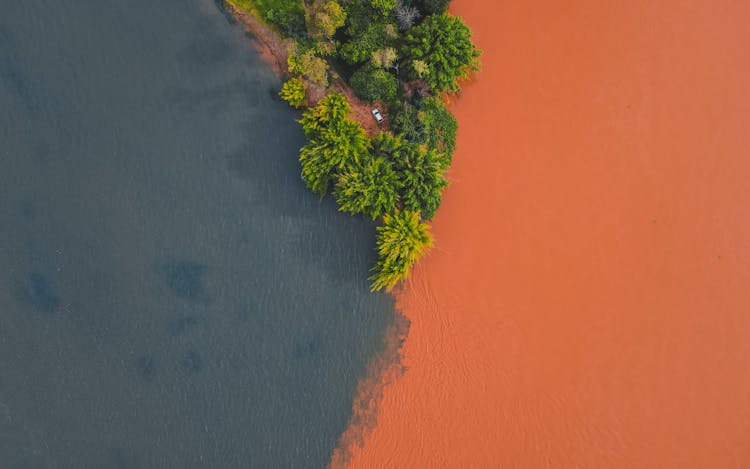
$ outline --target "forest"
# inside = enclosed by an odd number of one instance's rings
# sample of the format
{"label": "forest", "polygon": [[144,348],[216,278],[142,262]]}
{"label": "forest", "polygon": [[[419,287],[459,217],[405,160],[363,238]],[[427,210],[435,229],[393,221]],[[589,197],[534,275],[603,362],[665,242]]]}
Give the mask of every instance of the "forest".
{"label": "forest", "polygon": [[[252,14],[269,25],[288,42],[288,78],[278,94],[292,106],[304,110],[300,121],[307,140],[299,155],[303,180],[309,189],[323,197],[330,193],[344,212],[366,216],[379,221],[376,244],[378,259],[370,278],[372,289],[391,289],[400,281],[408,277],[411,267],[434,244],[428,223],[439,209],[443,190],[448,184],[446,173],[451,163],[456,143],[457,122],[445,105],[445,98],[460,91],[460,81],[479,69],[480,52],[472,42],[471,31],[460,18],[446,12],[450,0],[229,0],[231,4]],[[369,108],[379,108],[386,116],[375,132],[368,132],[361,121],[352,116],[352,103],[331,85],[337,79]]]}

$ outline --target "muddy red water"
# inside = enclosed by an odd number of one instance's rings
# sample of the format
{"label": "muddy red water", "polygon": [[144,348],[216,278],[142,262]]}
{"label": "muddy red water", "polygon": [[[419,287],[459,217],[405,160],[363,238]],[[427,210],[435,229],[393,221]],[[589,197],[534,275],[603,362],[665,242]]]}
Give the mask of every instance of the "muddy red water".
{"label": "muddy red water", "polygon": [[364,446],[350,446],[352,468],[750,468],[750,28],[750,1],[493,1],[455,0],[451,9],[474,29],[476,42],[484,50],[483,71],[452,106],[460,122],[458,149],[444,203],[433,225],[437,244],[398,297],[398,304],[412,324],[402,352],[406,373],[384,388],[376,427],[364,429]]}

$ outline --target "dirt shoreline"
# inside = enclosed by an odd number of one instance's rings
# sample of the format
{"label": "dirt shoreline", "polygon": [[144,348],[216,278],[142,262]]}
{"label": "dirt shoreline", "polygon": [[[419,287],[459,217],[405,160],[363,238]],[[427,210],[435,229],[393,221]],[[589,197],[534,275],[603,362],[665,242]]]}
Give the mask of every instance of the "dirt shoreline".
{"label": "dirt shoreline", "polygon": [[[230,1],[225,1],[224,5],[229,13],[244,26],[247,31],[254,37],[253,43],[264,61],[268,63],[281,78],[291,76],[287,63],[289,46],[293,43],[291,39],[283,39],[280,34],[269,25],[256,16],[255,12],[243,9],[235,5]],[[388,130],[387,115],[381,110],[386,120],[382,126],[378,126],[371,113],[373,106],[359,99],[348,84],[332,70],[331,73],[331,83],[326,89],[307,82],[308,96],[308,105],[314,105],[327,94],[331,91],[341,93],[346,97],[351,107],[350,118],[360,123],[370,136],[373,136],[382,130]]]}

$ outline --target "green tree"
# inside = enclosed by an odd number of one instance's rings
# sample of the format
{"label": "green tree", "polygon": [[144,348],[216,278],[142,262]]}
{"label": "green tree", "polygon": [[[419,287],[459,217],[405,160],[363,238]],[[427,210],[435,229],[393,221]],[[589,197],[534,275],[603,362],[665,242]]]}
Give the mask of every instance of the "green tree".
{"label": "green tree", "polygon": [[350,109],[349,104],[344,96],[339,93],[332,93],[321,99],[317,105],[305,111],[300,122],[306,135],[309,140],[320,138],[324,131],[333,128],[339,123],[345,120]]}
{"label": "green tree", "polygon": [[299,78],[292,78],[283,84],[279,94],[280,97],[289,103],[292,107],[299,107],[304,104],[306,97],[306,91],[304,83]]}
{"label": "green tree", "polygon": [[402,211],[397,210],[392,214],[384,214],[383,225],[377,228],[377,244],[378,260],[374,269],[375,273],[370,277],[372,291],[383,289],[391,290],[399,281],[408,277],[411,268],[414,264],[433,244],[433,239],[427,224],[421,221],[419,213],[406,210]]}
{"label": "green tree", "polygon": [[371,62],[375,65],[382,68],[387,69],[392,67],[394,63],[397,58],[397,54],[394,48],[390,47],[385,48],[381,49],[372,52],[371,57]]}
{"label": "green tree", "polygon": [[365,25],[362,29],[352,33],[353,28],[349,28],[348,34],[350,38],[343,43],[339,49],[339,56],[345,61],[350,64],[360,63],[371,59],[373,53],[384,48],[392,46],[396,35],[392,34],[395,30],[390,23],[374,22]]}
{"label": "green tree", "polygon": [[401,153],[407,144],[400,135],[395,135],[390,132],[380,132],[372,141],[372,155],[375,157],[382,157],[388,159],[395,165],[402,159]]}
{"label": "green tree", "polygon": [[372,102],[380,100],[389,100],[394,98],[397,93],[398,84],[394,75],[382,69],[371,64],[367,64],[355,71],[350,80],[350,84],[357,95],[363,99]]}
{"label": "green tree", "polygon": [[412,105],[406,105],[391,121],[391,128],[403,136],[409,142],[426,144],[428,148],[441,152],[445,156],[441,160],[445,168],[450,164],[455,147],[458,124],[455,118],[445,106],[440,98],[436,96],[423,98],[420,107]]}
{"label": "green tree", "polygon": [[308,187],[322,196],[329,190],[332,182],[336,180],[339,174],[350,165],[358,165],[363,158],[367,158],[370,142],[360,123],[348,119],[346,115],[350,107],[342,94],[331,94],[321,100],[317,106],[306,111],[300,121],[309,142],[301,148],[299,158],[302,168],[302,177]]}
{"label": "green tree", "polygon": [[446,107],[440,97],[436,96],[432,96],[424,98],[418,113],[419,119],[424,129],[424,143],[431,149],[437,150],[444,154],[443,162],[446,168],[450,163],[455,148],[458,125],[456,119],[453,115]]}
{"label": "green tree", "polygon": [[329,67],[327,62],[322,58],[317,55],[315,49],[300,50],[295,44],[291,49],[287,60],[289,69],[291,73],[303,76],[312,83],[322,86],[327,86],[329,80],[328,71]]}
{"label": "green tree", "polygon": [[229,3],[242,10],[256,11],[269,23],[277,27],[280,32],[285,36],[298,37],[303,35],[305,31],[305,12],[302,2],[297,0],[228,0]]}
{"label": "green tree", "polygon": [[398,154],[398,158],[394,163],[401,185],[401,200],[403,207],[407,210],[420,212],[425,219],[432,219],[441,203],[442,191],[447,184],[442,154],[437,151],[415,144],[407,144],[402,147]]}
{"label": "green tree", "polygon": [[381,157],[366,158],[360,164],[350,166],[339,176],[334,193],[341,210],[354,214],[364,214],[374,219],[394,210],[398,201],[399,180],[388,159]]}
{"label": "green tree", "polygon": [[426,77],[429,73],[430,68],[426,62],[422,60],[418,59],[413,59],[409,64],[411,73],[415,79],[422,79]]}
{"label": "green tree", "polygon": [[433,91],[438,92],[445,91],[454,92],[459,90],[457,79],[467,76],[469,72],[478,69],[478,57],[480,53],[471,41],[471,31],[460,18],[443,13],[436,15],[428,16],[423,23],[410,29],[406,34],[400,55],[408,60],[409,70],[414,78],[418,78],[417,64],[421,61],[427,65],[427,70],[421,70],[425,81]]}
{"label": "green tree", "polygon": [[378,10],[381,14],[386,15],[390,14],[393,10],[396,5],[397,0],[370,0],[373,7]]}
{"label": "green tree", "polygon": [[451,0],[422,0],[418,3],[420,3],[421,8],[427,15],[438,14],[445,12]]}
{"label": "green tree", "polygon": [[307,8],[305,17],[309,36],[315,40],[320,41],[331,38],[339,27],[345,24],[346,13],[339,3],[334,0],[315,0],[310,7]]}

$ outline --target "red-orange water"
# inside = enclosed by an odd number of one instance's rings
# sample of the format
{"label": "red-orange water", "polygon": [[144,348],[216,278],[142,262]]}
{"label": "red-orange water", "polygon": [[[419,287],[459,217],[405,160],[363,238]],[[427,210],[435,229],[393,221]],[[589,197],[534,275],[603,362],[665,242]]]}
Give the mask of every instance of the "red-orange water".
{"label": "red-orange water", "polygon": [[398,297],[398,304],[412,323],[402,351],[406,374],[384,387],[377,426],[365,435],[364,446],[352,445],[352,468],[750,468],[750,1],[603,1],[454,0],[453,12],[468,21],[484,54],[482,72],[453,106],[460,123],[458,149],[443,205],[434,223],[437,245]]}

